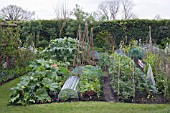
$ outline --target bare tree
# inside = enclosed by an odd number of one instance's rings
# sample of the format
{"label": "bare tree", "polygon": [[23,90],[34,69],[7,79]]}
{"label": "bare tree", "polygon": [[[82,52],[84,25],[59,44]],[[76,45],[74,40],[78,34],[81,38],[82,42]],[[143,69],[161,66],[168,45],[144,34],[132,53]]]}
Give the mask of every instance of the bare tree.
{"label": "bare tree", "polygon": [[59,37],[63,36],[62,35],[63,30],[65,26],[70,15],[66,5],[66,1],[64,1],[64,4],[62,1],[61,5],[59,0],[58,3],[56,6],[55,10],[56,18],[58,22],[56,23],[58,23]]}
{"label": "bare tree", "polygon": [[97,16],[100,17],[101,20],[115,20],[117,15],[118,15],[118,14],[120,7],[120,1],[118,0],[113,0],[111,1],[104,1],[99,4],[98,9],[98,11],[94,14],[98,14],[95,16],[99,15]]}
{"label": "bare tree", "polygon": [[136,14],[132,13],[131,19],[139,19],[139,18]]}
{"label": "bare tree", "polygon": [[15,5],[10,5],[6,7],[5,7],[0,10],[0,17],[6,20],[10,20],[14,21],[21,20],[29,20],[33,18],[31,17],[33,17],[35,13],[33,12],[27,11],[22,8]]}
{"label": "bare tree", "polygon": [[122,0],[122,2],[121,0],[122,5],[123,10],[122,8],[123,11],[124,19],[129,19],[133,17],[134,13],[133,14],[132,10],[134,6],[134,2],[131,0]]}
{"label": "bare tree", "polygon": [[107,19],[105,20],[109,20],[109,13],[108,8],[108,4],[105,0],[105,2],[101,2],[98,7],[99,10],[98,13],[101,17]]}
{"label": "bare tree", "polygon": [[154,19],[157,20],[161,20],[161,18],[160,14],[156,14],[158,15],[155,15]]}
{"label": "bare tree", "polygon": [[113,1],[108,1],[108,3],[110,14],[110,18],[111,20],[115,20],[118,13],[119,12],[120,4],[119,0],[115,0]]}

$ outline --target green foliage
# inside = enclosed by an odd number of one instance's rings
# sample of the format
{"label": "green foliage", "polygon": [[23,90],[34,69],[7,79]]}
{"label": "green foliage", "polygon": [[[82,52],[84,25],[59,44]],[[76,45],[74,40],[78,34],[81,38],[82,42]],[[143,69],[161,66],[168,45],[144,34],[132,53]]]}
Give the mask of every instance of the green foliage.
{"label": "green foliage", "polygon": [[[156,66],[160,66],[160,61],[158,59],[158,55],[157,54],[153,54],[149,52],[147,52],[146,55],[147,56],[143,59],[146,64],[144,68],[144,71],[147,72],[148,66],[150,64],[152,68],[153,73],[155,76],[155,63],[157,62],[158,65]],[[156,60],[157,60],[157,61],[156,62]]]}
{"label": "green foliage", "polygon": [[166,54],[170,56],[170,43],[167,43],[165,49],[164,49]]}
{"label": "green foliage", "polygon": [[24,46],[27,47],[31,46],[34,47],[34,46],[37,47],[39,42],[40,30],[41,32],[42,26],[40,21],[26,21],[28,22],[24,22],[21,27],[21,38],[23,42],[25,42]]}
{"label": "green foliage", "polygon": [[[134,90],[133,86],[135,85],[135,92],[141,92],[146,91],[148,93],[150,92],[146,77],[146,76],[140,69],[135,66],[133,60],[132,60],[128,57],[124,55],[119,55],[116,53],[110,57],[109,72],[111,75],[111,84],[116,94],[119,92],[120,92],[119,98],[122,100],[131,100],[133,96]],[[119,65],[119,58],[120,60],[120,75],[119,79],[118,76],[119,72],[118,73]],[[134,69],[134,83],[133,80],[133,67]],[[118,88],[118,83],[120,87]],[[119,83],[118,81],[119,80]]]}
{"label": "green foliage", "polygon": [[[170,38],[170,26],[170,20],[143,20],[139,19],[129,20],[119,20],[100,22],[95,22],[92,16],[83,11],[80,6],[76,6],[73,11],[71,15],[75,17],[75,19],[68,19],[66,24],[63,29],[61,37],[58,37],[59,32],[58,25],[58,21],[56,20],[39,20],[34,22],[40,22],[42,27],[39,38],[40,41],[45,40],[49,42],[52,39],[60,38],[65,36],[68,37],[76,37],[77,35],[78,26],[81,25],[82,31],[83,32],[85,20],[87,20],[89,26],[94,28],[94,40],[98,40],[94,42],[94,45],[97,45],[101,47],[102,44],[100,46],[99,43],[99,39],[102,38],[101,33],[105,33],[109,34],[109,39],[107,40],[110,44],[113,43],[108,41],[111,39],[114,41],[114,45],[117,49],[119,44],[122,40],[127,44],[132,39],[137,40],[141,39],[142,43],[146,43],[146,40],[148,43],[148,38],[149,26],[151,26],[152,30],[152,40],[158,44],[161,44],[161,47],[164,48],[166,43],[163,43],[166,38]],[[22,42],[26,42],[26,37],[23,37],[23,35],[21,36]],[[21,23],[20,26],[22,27],[24,23]],[[105,46],[104,44],[102,47],[103,49]],[[28,22],[26,23],[32,23],[30,22],[32,21]],[[106,46],[111,46],[112,45],[108,45]],[[128,36],[127,37],[127,38],[124,37]]]}
{"label": "green foliage", "polygon": [[129,54],[128,52],[130,58],[138,59],[142,59],[143,57],[142,52],[139,48],[135,47],[133,49],[133,47],[129,50]]}
{"label": "green foliage", "polygon": [[41,104],[25,106],[7,106],[8,102],[11,91],[8,89],[14,86],[19,83],[20,78],[18,78],[5,84],[1,86],[0,87],[0,105],[1,107],[0,112],[3,113],[45,113],[50,113],[48,112],[57,113],[67,113],[65,112],[72,113],[102,113],[100,112],[109,113],[119,113],[117,112],[127,113],[168,113],[170,110],[170,105],[168,104],[144,104],[124,103],[106,102],[100,102],[102,101],[92,102],[87,101],[85,102],[71,102],[57,103],[45,104]]}
{"label": "green foliage", "polygon": [[60,39],[51,40],[50,45],[49,43],[49,47],[48,47],[40,53],[40,56],[46,59],[50,59],[57,60],[58,62],[62,61],[60,62],[68,62],[72,63],[76,52],[77,52],[77,48],[76,43],[78,42],[74,39],[70,38],[58,38]]}
{"label": "green foliage", "polygon": [[143,59],[146,64],[144,67],[145,74],[147,71],[149,63],[150,64],[152,68],[153,75],[155,80],[157,91],[158,89],[159,93],[163,94],[165,93],[165,89],[167,86],[166,82],[168,82],[164,79],[166,78],[165,76],[165,72],[162,71],[160,67],[161,67],[162,61],[164,59],[160,60],[160,59],[158,55],[159,54],[153,54],[149,52],[147,52],[145,58]]}
{"label": "green foliage", "polygon": [[170,37],[165,37],[167,38],[163,38],[159,46],[159,47],[163,49],[166,48],[167,44],[170,43]]}
{"label": "green foliage", "polygon": [[58,21],[54,20],[40,20],[42,27],[42,29],[40,33],[40,40],[43,39],[41,40],[45,40],[49,42],[50,42],[50,40],[58,38],[61,38],[56,36],[58,35],[56,34],[59,34],[58,26],[56,25],[58,25]]}
{"label": "green foliage", "polygon": [[104,53],[100,53],[99,56],[99,62],[98,63],[100,67],[101,67],[103,71],[108,71],[108,67],[111,62],[110,61],[109,57],[110,57],[108,53],[106,52]]}
{"label": "green foliage", "polygon": [[167,87],[166,85],[167,89],[167,97],[170,101],[170,80],[167,81]]}
{"label": "green foliage", "polygon": [[72,14],[73,12],[73,16],[75,16],[77,23],[81,24],[79,23],[83,24],[82,23],[84,24],[86,20],[91,23],[95,20],[94,19],[89,13],[83,11],[81,7],[80,6],[76,4],[76,8],[74,8]]}
{"label": "green foliage", "polygon": [[99,23],[96,27],[95,25],[94,34],[96,35],[100,33],[102,31],[106,31],[113,37],[114,37],[116,45],[115,45],[117,48],[121,40],[125,40],[126,35],[127,37],[127,43],[128,43],[130,39],[135,38],[133,39],[137,40],[141,39],[142,42],[146,43],[146,39],[148,40],[150,39],[147,39],[149,30],[149,26],[151,26],[152,30],[152,38],[155,43],[160,44],[162,39],[166,38],[164,37],[169,37],[170,32],[170,27],[167,26],[170,26],[170,20],[146,20],[136,19],[134,20],[121,20],[107,21]]}
{"label": "green foliage", "polygon": [[18,83],[16,87],[10,89],[14,92],[13,93],[11,96],[9,103],[12,104],[22,104],[22,105],[34,103],[42,103],[51,102],[52,100],[52,96],[55,96],[60,91],[61,87],[64,83],[69,74],[69,71],[63,67],[54,67],[50,65],[54,63],[55,62],[51,60],[49,61],[45,61],[44,59],[40,59],[33,62],[27,67],[28,72],[29,71],[26,75],[22,77],[20,82]]}
{"label": "green foliage", "polygon": [[3,29],[1,27],[0,32],[0,38],[1,36],[0,41],[0,49],[1,57],[3,57],[4,59],[5,55],[7,56],[11,56],[15,54],[18,54],[16,53],[21,42],[19,38],[20,34],[19,33],[19,27],[15,28],[12,28],[8,27]]}
{"label": "green foliage", "polygon": [[95,40],[94,38],[95,46],[99,48],[103,48],[103,51],[111,50],[114,44],[114,38],[106,31],[102,31],[97,34]]}
{"label": "green foliage", "polygon": [[80,6],[76,4],[76,7],[73,9],[72,16],[75,17],[75,20],[70,19],[67,24],[66,29],[66,36],[71,37],[76,37],[77,35],[77,31],[80,24],[82,30],[82,33],[85,26],[85,22],[87,21],[88,25],[91,26],[95,21],[92,15],[88,13],[83,11],[83,10]]}
{"label": "green foliage", "polygon": [[68,89],[61,90],[58,96],[60,97],[58,98],[62,101],[66,101],[70,99],[77,99],[78,101],[78,96],[77,91],[72,90],[74,89],[70,89],[66,88]]}
{"label": "green foliage", "polygon": [[8,81],[12,79],[22,75],[26,72],[24,68],[26,67],[30,60],[33,60],[35,56],[35,54],[32,50],[24,48],[20,48],[21,43],[20,36],[20,28],[18,27],[2,27],[4,28],[0,28],[0,63],[0,84]]}
{"label": "green foliage", "polygon": [[82,95],[87,91],[94,91],[99,96],[101,92],[100,78],[102,73],[102,70],[98,67],[93,66],[89,65],[85,65],[87,66],[84,66],[78,69],[78,68],[73,69],[73,71],[71,73],[74,75],[78,75],[80,76],[80,80],[78,84],[78,88],[77,88],[81,95]]}
{"label": "green foliage", "polygon": [[40,47],[44,48],[48,46],[49,44],[50,43],[46,40],[44,39],[40,41],[39,42],[38,47]]}

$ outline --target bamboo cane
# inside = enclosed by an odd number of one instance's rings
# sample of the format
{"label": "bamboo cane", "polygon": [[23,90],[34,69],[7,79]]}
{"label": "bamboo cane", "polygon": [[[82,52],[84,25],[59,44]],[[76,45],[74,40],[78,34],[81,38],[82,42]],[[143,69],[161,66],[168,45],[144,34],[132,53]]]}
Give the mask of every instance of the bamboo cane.
{"label": "bamboo cane", "polygon": [[[77,60],[78,54],[78,50],[77,50],[74,57],[73,62],[73,67],[76,66],[77,66]],[[77,31],[76,44],[76,49],[78,49],[78,38],[79,30]]]}
{"label": "bamboo cane", "polygon": [[166,72],[165,77],[165,85],[166,83],[165,88],[165,92],[164,96],[167,97],[169,97],[168,88],[168,73],[169,69],[168,71],[168,65],[166,63],[165,68],[165,74]]}
{"label": "bamboo cane", "polygon": [[120,89],[120,58],[119,56],[118,69],[118,94],[117,92],[118,97],[118,101],[119,101]]}
{"label": "bamboo cane", "polygon": [[113,75],[113,82],[114,80],[114,65],[116,61],[116,57],[114,53],[113,64],[114,62],[113,67],[113,73],[112,71]]}
{"label": "bamboo cane", "polygon": [[[81,26],[79,24],[78,33],[78,49],[77,60],[77,64],[79,67],[79,55],[80,49],[81,37]],[[80,60],[81,62],[81,57]]]}
{"label": "bamboo cane", "polygon": [[92,54],[93,66],[94,64],[94,50],[93,37],[93,28],[91,28],[91,44],[92,50]]}
{"label": "bamboo cane", "polygon": [[149,41],[150,47],[149,45],[149,50],[152,54],[153,50],[152,43],[151,30],[151,26],[149,26],[149,39],[150,37]]}
{"label": "bamboo cane", "polygon": [[115,48],[113,45],[112,50],[113,55],[114,54]]}
{"label": "bamboo cane", "polygon": [[84,58],[85,60],[84,55],[84,39],[85,35],[84,33],[82,39],[81,44],[82,56],[82,63],[80,64],[84,65]]}
{"label": "bamboo cane", "polygon": [[134,61],[133,63],[134,59],[132,62],[132,73],[133,85],[133,102],[135,102],[135,78],[134,65]]}
{"label": "bamboo cane", "polygon": [[87,53],[88,63],[90,63],[90,48],[91,50],[90,46],[90,42],[91,34],[89,38],[88,33],[88,24],[86,20],[85,27],[85,40],[87,43]]}

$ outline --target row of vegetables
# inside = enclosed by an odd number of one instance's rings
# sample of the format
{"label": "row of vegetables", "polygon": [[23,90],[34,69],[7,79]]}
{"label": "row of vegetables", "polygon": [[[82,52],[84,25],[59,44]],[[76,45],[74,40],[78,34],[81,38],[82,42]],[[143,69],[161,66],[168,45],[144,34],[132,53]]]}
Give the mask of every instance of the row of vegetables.
{"label": "row of vegetables", "polygon": [[[36,60],[30,64],[27,68],[27,73],[22,78],[20,82],[21,83],[18,83],[16,87],[10,89],[13,90],[13,94],[11,95],[10,104],[20,104],[39,103],[43,103],[47,102],[58,101],[58,94],[67,78],[72,75],[79,76],[80,78],[80,81],[78,85],[78,90],[81,94],[79,95],[83,95],[85,91],[93,91],[99,95],[100,93],[100,77],[95,73],[99,73],[99,69],[95,70],[93,66],[86,66],[84,67],[80,77],[80,75],[81,74],[75,74],[73,69],[72,73],[68,70],[75,56],[75,52],[77,51],[76,45],[77,41],[75,39],[69,38],[63,38],[65,39],[60,39],[52,40],[49,46],[44,50],[39,52],[37,56],[40,60]],[[45,58],[43,59],[40,58]]]}
{"label": "row of vegetables", "polygon": [[[135,65],[133,60],[125,55],[120,55],[116,53],[109,55],[108,53],[104,53],[99,55],[99,60],[97,64],[99,66],[84,65],[86,66],[77,66],[76,68],[72,69],[69,68],[75,56],[75,52],[77,51],[76,44],[76,40],[69,38],[65,38],[61,39],[52,40],[49,46],[38,55],[39,58],[43,58],[45,59],[40,59],[33,62],[26,68],[27,72],[21,79],[20,83],[18,83],[16,87],[12,88],[13,93],[9,102],[11,104],[21,104],[23,105],[33,103],[43,103],[59,101],[58,99],[58,95],[64,83],[69,76],[78,76],[80,79],[77,86],[77,90],[80,99],[84,96],[88,96],[90,98],[94,95],[99,98],[101,93],[101,88],[100,79],[103,73],[102,70],[104,66],[105,71],[108,71],[111,77],[111,85],[114,91],[115,95],[119,97],[122,100],[131,100],[136,92],[145,92],[149,94],[152,93],[153,89],[148,83],[146,76],[146,74]],[[155,83],[159,84],[156,89],[162,93],[163,87],[162,89],[163,83],[163,78],[158,78]],[[65,97],[64,100],[68,100]],[[59,47],[56,45],[60,45]],[[156,76],[159,77],[161,76]]]}
{"label": "row of vegetables", "polygon": [[[95,95],[95,96],[99,98],[102,91],[101,90],[100,78],[101,78],[103,72],[99,66],[93,66],[89,65],[83,66],[78,66],[75,68],[70,72],[67,68],[67,67],[62,65],[53,60],[48,60],[40,59],[33,62],[27,67],[28,73],[22,77],[20,83],[18,83],[16,87],[10,89],[13,90],[13,94],[11,95],[10,104],[22,104],[22,105],[26,104],[35,103],[43,103],[59,101],[58,99],[58,95],[64,83],[68,77],[74,75],[74,76],[78,76],[80,79],[77,86],[77,90],[79,97],[80,98],[84,98],[82,97],[87,96],[90,98]],[[149,94],[151,90],[151,88],[148,83],[146,77],[146,76],[140,69],[135,67],[134,65],[133,67],[133,61],[129,58],[125,56],[119,55],[115,53],[115,54],[108,59],[109,61],[110,59],[109,68],[109,72],[111,76],[111,85],[114,90],[115,94],[120,97],[121,100],[125,100],[132,99],[134,92],[141,92],[145,91]],[[132,70],[130,70],[134,67],[134,73],[135,71],[134,78],[133,77]],[[121,74],[119,77],[118,70],[119,66],[120,65],[120,70]],[[61,101],[65,101],[70,98],[66,97]],[[121,63],[121,64],[119,64],[119,60],[113,60],[115,59],[120,59]],[[135,86],[135,90],[134,88],[133,86]],[[119,91],[119,95],[117,95],[118,93]],[[68,92],[66,93],[69,93],[69,89]]]}
{"label": "row of vegetables", "polygon": [[[74,75],[80,76],[80,81],[79,81],[77,89],[81,96],[89,91],[92,91],[98,95],[99,97],[101,90],[100,81],[101,69],[98,67],[96,67],[88,65],[84,67],[83,67],[82,71],[80,75],[77,75],[76,69],[72,71],[72,73],[65,67],[64,67],[52,60],[48,61],[43,59],[40,59],[33,62],[27,67],[28,73],[22,77],[20,81],[17,85],[16,87],[10,89],[14,92],[12,93],[9,103],[13,105],[18,104],[27,105],[25,104],[44,103],[53,102],[58,101],[58,95],[64,83],[69,76]],[[91,94],[88,95],[91,96]]]}

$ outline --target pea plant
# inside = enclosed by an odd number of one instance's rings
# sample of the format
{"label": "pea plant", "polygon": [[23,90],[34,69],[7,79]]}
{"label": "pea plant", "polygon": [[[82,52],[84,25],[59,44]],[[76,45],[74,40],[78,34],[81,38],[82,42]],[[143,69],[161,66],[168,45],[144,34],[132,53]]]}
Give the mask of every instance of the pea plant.
{"label": "pea plant", "polygon": [[153,54],[149,52],[146,52],[146,57],[145,55],[144,61],[146,64],[144,68],[144,71],[147,72],[148,65],[150,64],[152,68],[153,74],[155,80],[157,91],[158,89],[159,94],[163,94],[166,95],[166,90],[168,89],[167,86],[168,86],[167,84],[167,80],[166,80],[168,76],[167,72],[169,72],[166,69],[166,64],[168,64],[168,56],[165,57],[167,58],[162,57],[162,55],[157,54]]}
{"label": "pea plant", "polygon": [[132,101],[132,99],[135,93],[145,91],[149,93],[150,92],[146,77],[145,73],[144,73],[138,68],[134,65],[134,61],[130,58],[124,55],[119,55],[116,53],[115,53],[111,55],[110,59],[112,59],[113,63],[109,63],[112,65],[109,65],[109,74],[111,74],[111,82],[112,88],[113,88],[115,93],[119,98],[119,99],[124,101],[129,100],[127,101]]}
{"label": "pea plant", "polygon": [[99,62],[98,63],[100,67],[101,67],[103,71],[107,71],[108,69],[108,64],[110,63],[109,59],[109,55],[106,51],[105,53],[100,53],[99,56]]}

